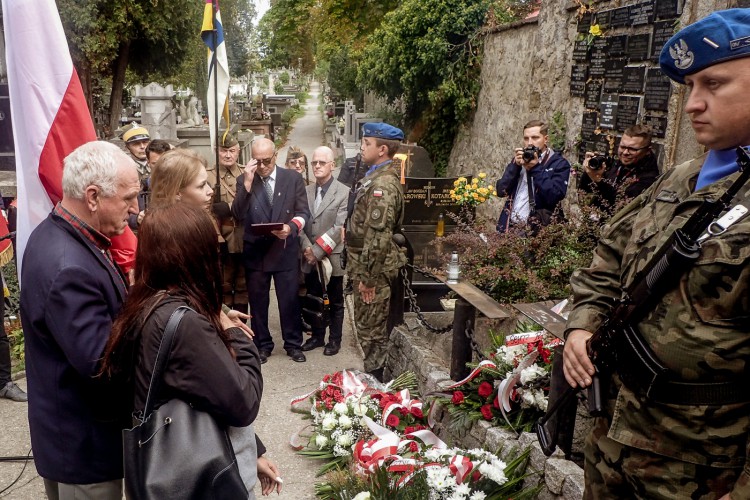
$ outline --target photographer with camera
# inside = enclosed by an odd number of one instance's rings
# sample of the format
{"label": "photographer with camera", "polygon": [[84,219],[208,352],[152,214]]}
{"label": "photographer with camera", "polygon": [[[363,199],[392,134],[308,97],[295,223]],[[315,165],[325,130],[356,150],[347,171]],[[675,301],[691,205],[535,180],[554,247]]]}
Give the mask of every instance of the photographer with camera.
{"label": "photographer with camera", "polygon": [[632,126],[625,130],[619,144],[617,157],[611,157],[592,152],[586,152],[583,164],[584,172],[580,179],[578,188],[586,193],[592,193],[591,204],[609,213],[613,212],[619,195],[627,199],[631,199],[637,196],[653,183],[659,175],[659,168],[656,157],[651,148],[652,131],[646,126],[638,124]]}
{"label": "photographer with camera", "polygon": [[548,127],[546,122],[535,120],[527,123],[523,129],[523,148],[514,149],[514,157],[507,167],[502,177],[496,184],[496,190],[499,197],[508,197],[498,221],[497,230],[502,233],[507,232],[509,228],[529,225],[533,228],[549,224],[556,213],[560,202],[566,195],[570,168],[568,161],[548,147]]}

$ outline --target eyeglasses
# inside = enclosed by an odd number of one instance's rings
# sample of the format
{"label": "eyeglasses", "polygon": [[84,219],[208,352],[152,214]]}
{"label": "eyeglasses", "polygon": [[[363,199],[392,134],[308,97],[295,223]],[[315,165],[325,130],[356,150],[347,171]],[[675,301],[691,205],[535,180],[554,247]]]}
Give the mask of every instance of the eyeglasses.
{"label": "eyeglasses", "polygon": [[297,165],[303,165],[305,164],[305,160],[301,158],[299,159],[291,159],[287,161],[288,164]]}
{"label": "eyeglasses", "polygon": [[320,165],[322,166],[327,164],[331,162],[327,161],[324,161],[320,160],[322,161],[312,161],[311,164],[314,167],[318,165]]}
{"label": "eyeglasses", "polygon": [[626,152],[632,153],[634,154],[642,150],[646,149],[650,147],[650,143],[648,145],[638,148],[627,146],[620,145],[619,148],[621,151]]}
{"label": "eyeglasses", "polygon": [[276,155],[276,153],[274,153],[274,154],[272,157],[263,159],[254,158],[257,162],[261,163],[266,166],[267,166],[271,165]]}

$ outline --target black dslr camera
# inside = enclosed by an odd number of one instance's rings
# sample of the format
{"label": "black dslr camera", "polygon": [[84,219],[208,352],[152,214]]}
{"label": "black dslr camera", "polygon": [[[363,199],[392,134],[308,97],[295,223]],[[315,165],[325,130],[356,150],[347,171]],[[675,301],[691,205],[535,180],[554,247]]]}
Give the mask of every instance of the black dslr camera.
{"label": "black dslr camera", "polygon": [[540,154],[540,149],[535,146],[531,145],[525,148],[524,147],[522,154],[522,158],[524,162],[528,162],[533,160]]}
{"label": "black dslr camera", "polygon": [[598,154],[589,159],[588,164],[588,168],[592,170],[599,170],[603,168],[608,167],[607,168],[614,164],[614,157]]}

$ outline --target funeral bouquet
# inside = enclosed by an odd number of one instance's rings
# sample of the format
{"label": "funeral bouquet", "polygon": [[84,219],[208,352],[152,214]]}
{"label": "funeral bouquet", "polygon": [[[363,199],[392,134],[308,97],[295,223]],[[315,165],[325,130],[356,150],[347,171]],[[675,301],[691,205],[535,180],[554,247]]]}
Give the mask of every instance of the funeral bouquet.
{"label": "funeral bouquet", "polygon": [[497,195],[496,191],[492,187],[487,181],[487,176],[485,172],[481,172],[470,181],[465,177],[460,177],[454,181],[454,187],[450,192],[451,200],[463,206],[475,207],[484,202]]}
{"label": "funeral bouquet", "polygon": [[359,441],[355,446],[353,468],[329,475],[327,483],[316,485],[316,495],[322,499],[381,499],[478,500],[489,498],[532,498],[536,491],[520,491],[529,452],[515,454],[507,463],[496,455],[481,449],[467,450],[449,447],[429,430],[425,429],[402,434],[382,426],[366,417],[365,421],[372,433],[373,439]]}
{"label": "funeral bouquet", "polygon": [[475,365],[469,375],[464,379],[448,387],[448,392],[434,394],[437,400],[441,401],[452,415],[451,430],[460,433],[467,431],[475,421],[482,420],[517,431],[531,431],[534,423],[546,411],[548,398],[553,354],[551,348],[560,341],[553,339],[542,331],[517,333],[505,337],[487,359]]}

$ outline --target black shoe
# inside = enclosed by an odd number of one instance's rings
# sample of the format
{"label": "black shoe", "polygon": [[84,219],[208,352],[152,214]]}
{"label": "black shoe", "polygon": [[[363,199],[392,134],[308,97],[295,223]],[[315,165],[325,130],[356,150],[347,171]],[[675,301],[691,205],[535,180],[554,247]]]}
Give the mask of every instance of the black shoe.
{"label": "black shoe", "polygon": [[324,341],[318,338],[312,337],[307,340],[301,347],[301,350],[306,352],[324,346]]}
{"label": "black shoe", "polygon": [[329,341],[329,342],[325,347],[323,353],[326,356],[331,356],[335,355],[339,352],[340,348],[340,342],[338,341]]}
{"label": "black shoe", "polygon": [[305,362],[306,358],[302,351],[299,349],[288,349],[287,354],[293,361],[298,362]]}
{"label": "black shoe", "polygon": [[271,356],[271,352],[267,350],[263,349],[259,349],[259,356],[261,364],[265,364],[270,356]]}

